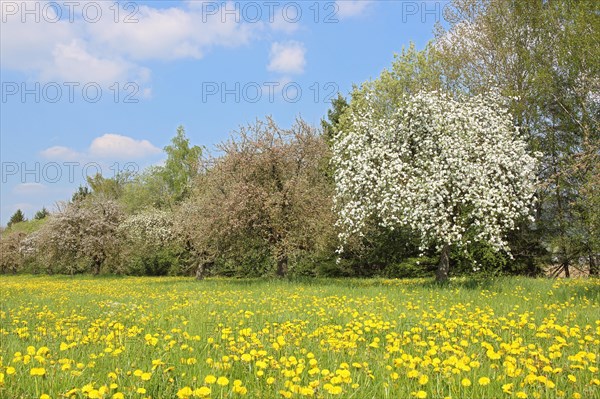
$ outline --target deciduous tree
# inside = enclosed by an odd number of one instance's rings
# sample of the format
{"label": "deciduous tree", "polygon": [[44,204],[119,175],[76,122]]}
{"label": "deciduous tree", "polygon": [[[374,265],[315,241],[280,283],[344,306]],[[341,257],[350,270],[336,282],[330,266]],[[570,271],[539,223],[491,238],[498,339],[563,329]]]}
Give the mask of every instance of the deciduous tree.
{"label": "deciduous tree", "polygon": [[57,212],[50,216],[48,221],[33,235],[30,252],[52,272],[56,268],[62,268],[71,273],[77,271],[78,266],[97,275],[108,259],[114,259],[118,256],[120,239],[118,227],[124,216],[117,203],[111,200],[90,196],[85,199],[69,203]]}
{"label": "deciduous tree", "polygon": [[204,171],[197,181],[195,194],[182,206],[177,225],[183,229],[183,234],[196,250],[198,256],[202,257],[199,276],[202,276],[202,265],[210,263],[220,256],[232,256],[253,247],[265,249],[276,266],[276,274],[282,276],[286,274],[290,258],[299,253],[318,250],[323,244],[322,239],[333,223],[331,207],[331,186],[328,182],[322,161],[328,152],[327,144],[314,128],[300,119],[289,129],[279,128],[271,118],[242,128],[229,139],[218,146],[221,156],[204,160]]}
{"label": "deciduous tree", "polygon": [[351,115],[351,129],[338,133],[334,146],[334,155],[336,191],[335,198],[339,213],[340,238],[345,241],[354,234],[362,234],[366,222],[375,215],[385,228],[408,227],[420,234],[422,249],[434,244],[442,253],[437,276],[438,280],[446,280],[448,276],[450,248],[466,246],[473,242],[484,242],[499,250],[508,250],[503,234],[515,227],[518,220],[529,215],[531,202],[535,189],[536,159],[529,154],[526,143],[516,130],[502,99],[495,93],[467,98],[456,99],[438,92],[423,92],[413,96],[407,96],[393,115],[386,117],[371,109]]}

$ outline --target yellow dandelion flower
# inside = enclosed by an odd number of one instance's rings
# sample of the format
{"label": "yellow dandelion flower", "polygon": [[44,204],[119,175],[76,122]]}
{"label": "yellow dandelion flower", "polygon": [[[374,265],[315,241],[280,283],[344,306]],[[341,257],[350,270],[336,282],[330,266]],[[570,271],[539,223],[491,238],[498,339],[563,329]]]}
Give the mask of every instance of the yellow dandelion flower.
{"label": "yellow dandelion flower", "polygon": [[487,377],[482,377],[478,379],[478,384],[482,386],[485,386],[489,384],[490,383],[490,379]]}
{"label": "yellow dandelion flower", "polygon": [[205,397],[210,396],[211,392],[211,390],[209,387],[203,386],[202,387],[195,389],[193,393],[195,395],[193,396],[201,397]]}
{"label": "yellow dandelion flower", "polygon": [[250,362],[252,360],[252,356],[249,354],[245,353],[241,356],[241,360],[245,362]]}
{"label": "yellow dandelion flower", "polygon": [[30,371],[30,375],[33,376],[43,376],[47,373],[46,372],[45,368],[32,368]]}
{"label": "yellow dandelion flower", "polygon": [[229,383],[229,381],[227,377],[222,376],[217,379],[216,383],[221,386],[227,386]]}
{"label": "yellow dandelion flower", "polygon": [[205,383],[211,385],[209,384],[214,384],[217,380],[217,378],[216,377],[212,375],[209,375],[205,377],[204,381]]}
{"label": "yellow dandelion flower", "polygon": [[193,392],[191,388],[187,386],[183,388],[179,389],[176,395],[179,399],[186,399],[193,395]]}

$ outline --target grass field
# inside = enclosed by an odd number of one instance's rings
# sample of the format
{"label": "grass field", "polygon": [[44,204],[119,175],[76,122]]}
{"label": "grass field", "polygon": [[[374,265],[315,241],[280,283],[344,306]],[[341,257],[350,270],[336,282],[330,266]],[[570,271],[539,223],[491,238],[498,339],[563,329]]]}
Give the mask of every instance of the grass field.
{"label": "grass field", "polygon": [[498,279],[490,282],[456,281],[441,287],[422,280],[318,280],[302,282],[216,279],[199,282],[185,278],[121,278],[0,276],[0,398],[235,398],[328,397],[349,398],[600,398],[600,377],[598,371],[600,343],[600,280],[537,280],[521,278]]}

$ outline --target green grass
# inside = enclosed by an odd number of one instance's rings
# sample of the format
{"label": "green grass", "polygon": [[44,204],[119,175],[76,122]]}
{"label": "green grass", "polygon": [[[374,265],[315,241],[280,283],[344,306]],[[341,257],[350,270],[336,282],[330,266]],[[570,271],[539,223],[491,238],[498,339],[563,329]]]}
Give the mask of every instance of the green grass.
{"label": "green grass", "polygon": [[[518,397],[541,398],[599,398],[598,364],[600,344],[600,280],[557,280],[514,278],[455,280],[441,287],[428,280],[340,279],[288,280],[214,279],[198,282],[188,278],[155,278],[67,276],[1,276],[0,281],[0,351],[0,398],[39,398],[45,393],[51,398],[119,397],[144,398],[177,398],[204,386],[211,388],[213,398],[271,398],[280,397],[407,398],[417,397],[488,398]],[[208,375],[230,380],[226,386],[204,383]],[[478,384],[481,377],[491,380],[486,386]]]}
{"label": "green grass", "polygon": [[44,218],[39,220],[35,219],[22,222],[16,223],[7,228],[3,233],[7,235],[13,233],[17,233],[19,232],[29,234],[34,232],[40,229],[46,222],[48,218]]}

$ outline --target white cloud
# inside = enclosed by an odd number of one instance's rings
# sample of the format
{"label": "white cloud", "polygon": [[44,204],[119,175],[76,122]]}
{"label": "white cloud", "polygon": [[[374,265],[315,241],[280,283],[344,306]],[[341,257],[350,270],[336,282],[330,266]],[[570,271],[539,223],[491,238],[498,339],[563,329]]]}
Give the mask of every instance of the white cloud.
{"label": "white cloud", "polygon": [[120,59],[101,58],[90,53],[84,42],[73,40],[67,44],[57,44],[52,53],[52,58],[53,62],[42,69],[39,76],[46,81],[57,79],[62,81],[79,82],[94,82],[104,85],[110,85],[116,82],[122,82],[128,80],[134,80],[139,82],[143,82],[144,69],[133,64]]}
{"label": "white cloud", "polygon": [[[31,77],[45,81],[57,79],[65,81],[110,83],[127,81],[144,82],[150,75],[143,63],[152,60],[200,59],[213,47],[232,47],[244,45],[256,38],[263,27],[263,23],[245,23],[242,19],[230,15],[222,22],[222,13],[205,16],[195,2],[183,3],[179,7],[157,8],[146,5],[135,5],[134,23],[126,23],[122,21],[133,9],[120,10],[119,22],[115,23],[114,2],[94,2],[95,6],[102,6],[102,17],[95,23],[86,22],[82,17],[82,5],[76,6],[74,22],[69,22],[69,13],[65,10],[57,22],[48,22],[54,18],[53,7],[45,7],[50,2],[44,1],[38,2],[45,13],[37,23],[32,15],[21,22],[22,12],[10,13],[3,0],[0,9],[2,24],[2,34],[0,38],[0,67],[27,73]],[[17,8],[24,7],[22,2],[13,2]]]}
{"label": "white cloud", "polygon": [[338,11],[337,15],[341,18],[346,18],[358,16],[363,15],[368,7],[375,3],[373,1],[365,0],[337,0],[336,4],[338,7]]}
{"label": "white cloud", "polygon": [[[1,1],[0,6],[0,19],[2,23],[2,33],[0,37],[0,67],[5,68],[28,71],[38,71],[49,63],[48,59],[52,59],[52,52],[57,43],[67,43],[79,34],[74,24],[62,21],[52,23],[42,19],[37,23],[31,15],[25,22],[21,22],[21,12],[17,11],[13,16],[7,2]],[[11,6],[20,9],[22,3],[14,2]],[[53,9],[49,7],[50,18],[52,18]]]}
{"label": "white cloud", "polygon": [[61,146],[54,146],[44,150],[40,153],[43,157],[47,159],[54,160],[73,161],[78,160],[82,158],[82,154],[78,152],[67,147]]}
{"label": "white cloud", "polygon": [[136,140],[130,137],[116,134],[106,134],[93,140],[88,151],[92,157],[116,159],[138,159],[159,153],[162,151],[153,145],[147,140]]}
{"label": "white cloud", "polygon": [[136,61],[153,60],[151,59],[168,60],[187,58],[200,59],[212,46],[223,46],[228,47],[246,44],[254,37],[254,32],[261,24],[244,24],[243,20],[230,15],[223,20],[220,12],[214,15],[203,14],[201,9],[193,8],[189,9],[175,8],[159,9],[142,5],[134,17],[139,21],[135,23],[114,23],[110,20],[104,20],[97,24],[90,24],[89,31],[93,37],[94,42],[106,49]]}
{"label": "white cloud", "polygon": [[303,73],[306,63],[305,56],[306,50],[303,43],[295,41],[289,41],[287,42],[276,42],[272,44],[270,52],[270,61],[267,68],[269,71],[273,71],[281,73]]}
{"label": "white cloud", "polygon": [[116,134],[105,134],[94,139],[85,151],[80,152],[68,147],[60,146],[54,146],[40,152],[44,158],[51,160],[70,161],[96,161],[101,159],[122,160],[142,159],[154,155],[158,154],[162,151],[147,140],[137,140],[127,136]]}

